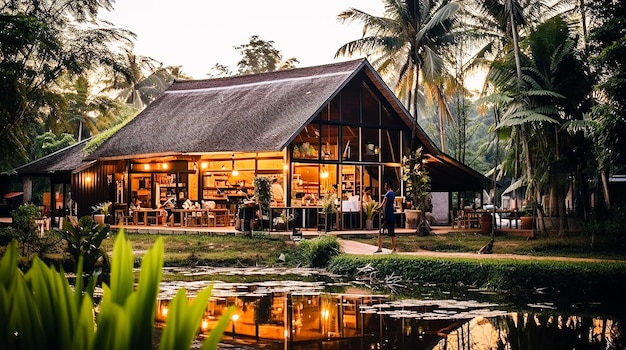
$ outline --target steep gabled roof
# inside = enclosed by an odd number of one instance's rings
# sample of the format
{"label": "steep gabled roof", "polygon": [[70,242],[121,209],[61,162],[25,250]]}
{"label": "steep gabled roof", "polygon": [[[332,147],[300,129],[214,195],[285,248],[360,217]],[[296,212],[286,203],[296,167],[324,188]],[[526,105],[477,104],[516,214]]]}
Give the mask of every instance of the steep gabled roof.
{"label": "steep gabled roof", "polygon": [[20,175],[41,175],[63,173],[71,174],[73,172],[90,165],[92,162],[85,160],[82,150],[89,140],[88,138],[82,141],[57,151],[51,154],[16,168],[15,171]]}
{"label": "steep gabled roof", "polygon": [[175,82],[170,88],[123,128],[100,146],[89,158],[117,159],[141,156],[229,151],[274,151],[284,149],[292,137],[312,119],[316,114],[360,68],[367,67],[373,70],[364,59],[346,62],[259,74],[216,79]]}

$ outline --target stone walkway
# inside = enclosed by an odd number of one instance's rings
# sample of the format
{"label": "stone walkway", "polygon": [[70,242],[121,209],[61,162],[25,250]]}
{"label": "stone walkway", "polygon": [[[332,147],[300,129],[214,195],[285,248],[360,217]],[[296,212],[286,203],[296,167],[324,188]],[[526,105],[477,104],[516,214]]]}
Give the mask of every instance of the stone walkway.
{"label": "stone walkway", "polygon": [[[392,253],[390,249],[384,248],[382,253],[375,253],[377,246],[346,239],[339,239],[342,251],[347,254],[364,255],[377,255],[394,254],[414,256],[450,258],[485,259],[507,259],[530,260],[560,261],[581,262],[615,262],[626,263],[626,261],[622,260],[582,258],[547,256],[538,256],[507,254],[481,254],[469,252],[437,252],[422,250],[411,252],[402,252]],[[383,246],[389,246],[390,243],[388,238],[384,238]]]}

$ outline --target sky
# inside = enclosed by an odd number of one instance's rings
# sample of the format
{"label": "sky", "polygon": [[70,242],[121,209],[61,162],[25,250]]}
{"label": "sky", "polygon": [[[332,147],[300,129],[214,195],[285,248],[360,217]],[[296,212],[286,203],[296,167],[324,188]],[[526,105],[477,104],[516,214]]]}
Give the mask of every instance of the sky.
{"label": "sky", "polygon": [[383,5],[381,0],[320,0],[310,1],[288,0],[251,0],[229,1],[205,0],[116,0],[112,12],[103,11],[99,17],[112,23],[117,27],[133,31],[136,35],[134,54],[151,57],[166,66],[182,66],[182,71],[195,79],[208,78],[207,74],[216,63],[228,66],[233,73],[237,71],[236,63],[242,58],[234,47],[248,43],[251,36],[256,35],[262,40],[274,42],[274,48],[280,51],[285,59],[294,57],[300,60],[296,67],[305,67],[355,59],[360,57],[334,59],[334,54],[340,46],[362,36],[362,23],[343,23],[337,20],[337,15],[348,8],[355,8],[373,15],[383,16]]}

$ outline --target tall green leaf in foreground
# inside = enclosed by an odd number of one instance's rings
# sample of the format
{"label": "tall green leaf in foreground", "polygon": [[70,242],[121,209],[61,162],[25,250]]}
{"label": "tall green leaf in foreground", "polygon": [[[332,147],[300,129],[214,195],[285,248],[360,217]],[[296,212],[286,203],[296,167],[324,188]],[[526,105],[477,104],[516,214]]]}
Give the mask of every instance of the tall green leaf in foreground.
{"label": "tall green leaf in foreground", "polygon": [[[36,257],[29,271],[24,274],[17,267],[17,243],[13,241],[0,261],[0,349],[109,349],[152,349],[157,295],[162,275],[163,257],[163,242],[161,237],[144,256],[138,282],[134,282],[132,248],[121,231],[115,242],[112,260],[111,286],[103,285],[103,293],[96,324],[94,315],[93,292],[93,279],[84,292],[82,280],[77,278],[76,287],[72,288],[64,273],[46,265]],[[197,333],[201,319],[212,290],[208,287],[189,303],[185,291],[181,289],[172,303],[160,345],[160,349],[189,349]],[[215,349],[233,310],[229,310],[221,319],[205,343],[202,349]],[[82,258],[78,269],[80,277],[82,270]]]}

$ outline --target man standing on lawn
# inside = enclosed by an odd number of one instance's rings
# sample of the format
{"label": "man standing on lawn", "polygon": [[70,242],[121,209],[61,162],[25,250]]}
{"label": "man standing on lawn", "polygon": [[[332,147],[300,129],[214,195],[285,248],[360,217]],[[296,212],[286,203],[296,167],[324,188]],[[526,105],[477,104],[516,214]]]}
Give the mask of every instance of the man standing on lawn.
{"label": "man standing on lawn", "polygon": [[[387,230],[387,236],[391,237],[392,247],[392,253],[396,252],[395,222],[394,207],[395,198],[395,194],[392,189],[393,181],[390,179],[386,179],[384,182],[384,188],[386,192],[383,199],[381,204],[377,209],[383,208],[383,223],[381,223]],[[382,246],[383,234],[382,230],[379,230],[378,239],[378,250],[374,253],[378,253],[382,252]]]}

